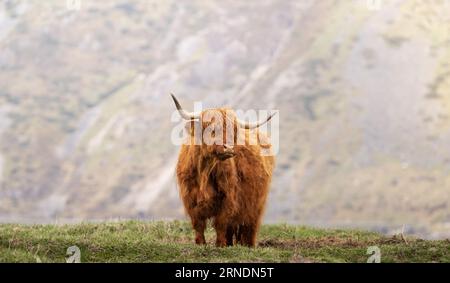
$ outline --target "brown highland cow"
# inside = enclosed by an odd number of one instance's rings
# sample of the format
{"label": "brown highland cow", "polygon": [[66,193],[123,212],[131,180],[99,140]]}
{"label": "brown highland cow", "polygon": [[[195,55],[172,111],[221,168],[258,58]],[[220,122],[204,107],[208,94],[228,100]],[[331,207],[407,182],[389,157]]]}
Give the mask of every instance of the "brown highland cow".
{"label": "brown highland cow", "polygon": [[[271,119],[273,115],[261,123],[248,123],[238,120],[234,111],[225,108],[211,109],[205,110],[199,113],[191,113],[183,110],[176,98],[171,95],[181,116],[187,120],[186,129],[190,135],[190,139],[181,146],[176,171],[180,193],[186,212],[189,216],[196,234],[195,240],[196,244],[206,244],[204,233],[208,219],[213,219],[213,225],[216,231],[216,245],[221,247],[233,245],[234,241],[239,244],[254,247],[265,205],[274,166],[274,157],[269,154],[261,154],[262,150],[270,152],[271,146],[266,135],[260,133],[257,128]],[[207,141],[203,133],[214,127],[211,136],[216,142]],[[254,142],[250,142],[252,136],[256,136]],[[216,136],[222,142],[217,142]],[[237,137],[242,137],[239,143]]]}

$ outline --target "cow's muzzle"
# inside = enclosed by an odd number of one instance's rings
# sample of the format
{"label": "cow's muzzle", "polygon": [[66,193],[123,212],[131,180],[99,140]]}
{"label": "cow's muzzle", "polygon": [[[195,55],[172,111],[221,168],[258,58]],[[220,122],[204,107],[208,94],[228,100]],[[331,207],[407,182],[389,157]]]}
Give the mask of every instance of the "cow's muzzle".
{"label": "cow's muzzle", "polygon": [[216,153],[218,159],[222,161],[226,160],[235,156],[236,154],[232,146],[224,145],[223,147],[223,151],[219,152]]}

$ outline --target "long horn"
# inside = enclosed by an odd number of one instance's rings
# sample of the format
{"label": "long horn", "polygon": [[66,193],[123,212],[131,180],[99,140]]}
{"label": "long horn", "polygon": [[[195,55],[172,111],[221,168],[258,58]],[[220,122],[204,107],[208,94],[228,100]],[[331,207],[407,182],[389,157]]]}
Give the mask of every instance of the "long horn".
{"label": "long horn", "polygon": [[200,113],[190,112],[188,112],[183,109],[178,101],[175,96],[171,93],[171,96],[174,102],[179,113],[183,119],[188,120],[199,119],[200,117]]}
{"label": "long horn", "polygon": [[260,127],[262,125],[263,125],[269,121],[277,112],[276,112],[272,114],[265,120],[260,122],[249,123],[251,122],[245,122],[238,119],[237,121],[240,126],[246,129],[252,129]]}

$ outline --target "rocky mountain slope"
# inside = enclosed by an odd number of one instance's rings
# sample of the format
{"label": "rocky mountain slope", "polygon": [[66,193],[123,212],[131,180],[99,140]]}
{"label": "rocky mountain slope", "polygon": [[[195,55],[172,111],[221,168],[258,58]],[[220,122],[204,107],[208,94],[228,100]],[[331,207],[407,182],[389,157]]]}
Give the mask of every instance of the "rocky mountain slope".
{"label": "rocky mountain slope", "polygon": [[117,218],[183,218],[183,211],[175,184],[174,171],[178,148],[171,143],[173,105],[167,93],[174,92],[186,107],[192,109],[195,101],[202,101],[205,107],[228,105],[238,109],[278,109],[280,113],[280,150],[265,222],[286,222],[325,226],[355,226],[390,232],[405,225],[405,232],[433,238],[450,236],[450,65],[450,5],[445,1],[381,1],[379,7],[366,0],[340,1],[122,1],[6,1],[0,2],[0,221],[32,222],[70,221]]}

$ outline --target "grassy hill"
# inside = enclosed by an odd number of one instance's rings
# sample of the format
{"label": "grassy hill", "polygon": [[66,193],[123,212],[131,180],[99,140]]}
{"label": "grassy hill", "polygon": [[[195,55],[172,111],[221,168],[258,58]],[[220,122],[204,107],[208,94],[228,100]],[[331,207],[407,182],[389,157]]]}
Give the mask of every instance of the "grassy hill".
{"label": "grassy hill", "polygon": [[183,211],[175,186],[174,170],[178,149],[171,141],[173,103],[168,94],[174,92],[186,108],[192,110],[195,102],[202,101],[205,107],[229,106],[235,109],[278,109],[280,122],[280,148],[266,215],[266,222],[304,223],[315,226],[342,227],[352,225],[391,234],[404,224],[407,234],[432,239],[450,237],[450,94],[450,6],[443,1],[382,1],[381,10],[370,9],[366,1],[274,1],[176,1],[82,0],[81,10],[71,9],[64,0],[31,1],[9,0],[0,3],[0,222],[48,222],[54,219],[102,219],[113,217],[157,219],[183,218]]}
{"label": "grassy hill", "polygon": [[108,223],[87,223],[72,225],[26,225],[6,224],[0,225],[0,262],[65,262],[67,257],[66,252],[69,247],[76,245],[81,250],[81,262],[368,262],[367,248],[371,246],[379,246],[381,253],[381,262],[450,262],[450,240],[431,241],[413,238],[396,236],[388,237],[376,233],[353,230],[341,230],[319,229],[299,226],[279,225],[263,225],[259,237],[259,247],[254,249],[238,246],[226,248],[217,248],[213,246],[214,232],[210,227],[207,231],[208,246],[197,246],[193,244],[193,232],[188,222],[180,221],[166,222],[160,221],[154,222],[127,221]]}

